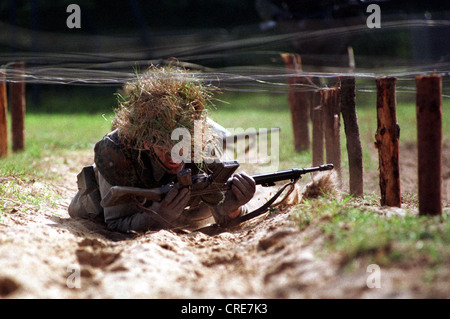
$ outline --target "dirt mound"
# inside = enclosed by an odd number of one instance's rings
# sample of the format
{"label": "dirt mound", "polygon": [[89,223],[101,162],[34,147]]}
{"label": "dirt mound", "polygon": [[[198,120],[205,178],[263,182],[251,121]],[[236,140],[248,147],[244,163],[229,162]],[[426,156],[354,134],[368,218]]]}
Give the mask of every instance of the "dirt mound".
{"label": "dirt mound", "polygon": [[[76,175],[82,166],[91,164],[93,154],[89,151],[76,151],[64,160],[49,160],[52,169],[60,172],[61,177],[56,186],[44,185],[53,189],[59,196],[56,207],[29,207],[24,211],[20,207],[3,216],[0,226],[0,298],[306,298],[425,297],[433,294],[433,290],[425,289],[417,283],[418,269],[386,269],[383,273],[382,289],[369,289],[367,283],[367,266],[363,263],[350,273],[341,268],[338,255],[317,254],[324,235],[312,227],[300,232],[290,218],[290,208],[262,216],[213,237],[199,232],[181,234],[166,230],[137,234],[124,234],[108,232],[103,225],[84,220],[75,220],[68,217],[67,208],[70,200],[75,193]],[[257,206],[269,196],[270,189],[259,189],[251,205]],[[33,187],[32,183],[23,187]]]}

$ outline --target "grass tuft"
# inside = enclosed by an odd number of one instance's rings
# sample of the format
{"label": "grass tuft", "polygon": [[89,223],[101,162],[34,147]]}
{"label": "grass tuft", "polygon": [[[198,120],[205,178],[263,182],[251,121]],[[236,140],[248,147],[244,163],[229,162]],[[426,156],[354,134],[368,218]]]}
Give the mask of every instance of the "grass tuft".
{"label": "grass tuft", "polygon": [[292,215],[301,230],[311,227],[315,227],[323,233],[325,239],[324,248],[329,252],[340,252],[343,266],[358,257],[370,257],[375,264],[386,265],[396,262],[401,262],[403,266],[409,263],[426,261],[429,267],[450,260],[450,252],[447,246],[450,241],[449,212],[445,212],[442,217],[421,217],[409,212],[401,214],[384,209],[375,210],[371,207],[364,208],[351,197],[347,197],[342,200],[332,200],[322,197],[318,199],[308,200],[299,205]]}

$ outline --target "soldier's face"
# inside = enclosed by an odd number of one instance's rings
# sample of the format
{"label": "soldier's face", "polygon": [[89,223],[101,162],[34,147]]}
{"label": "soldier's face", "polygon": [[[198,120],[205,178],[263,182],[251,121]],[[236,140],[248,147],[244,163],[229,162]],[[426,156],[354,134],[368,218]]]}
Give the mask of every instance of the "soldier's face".
{"label": "soldier's face", "polygon": [[178,163],[173,161],[171,155],[167,153],[160,150],[155,150],[155,152],[159,159],[161,164],[162,164],[164,170],[170,174],[174,174],[174,175],[178,173],[182,170],[184,166],[183,162]]}

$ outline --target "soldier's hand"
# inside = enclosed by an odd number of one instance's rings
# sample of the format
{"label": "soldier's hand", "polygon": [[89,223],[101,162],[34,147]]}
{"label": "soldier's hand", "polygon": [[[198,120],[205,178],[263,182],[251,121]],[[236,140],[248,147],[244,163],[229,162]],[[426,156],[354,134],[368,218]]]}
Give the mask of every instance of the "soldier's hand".
{"label": "soldier's hand", "polygon": [[188,188],[183,188],[180,190],[173,188],[167,194],[164,199],[160,202],[153,202],[149,209],[151,209],[158,213],[169,222],[174,220],[179,217],[188,203],[190,198],[191,192]]}
{"label": "soldier's hand", "polygon": [[228,216],[233,213],[243,205],[250,201],[254,195],[256,190],[256,185],[254,179],[250,176],[245,173],[241,173],[233,175],[232,185],[231,189],[226,192],[224,201],[221,205],[221,209],[219,211],[221,215],[226,215]]}

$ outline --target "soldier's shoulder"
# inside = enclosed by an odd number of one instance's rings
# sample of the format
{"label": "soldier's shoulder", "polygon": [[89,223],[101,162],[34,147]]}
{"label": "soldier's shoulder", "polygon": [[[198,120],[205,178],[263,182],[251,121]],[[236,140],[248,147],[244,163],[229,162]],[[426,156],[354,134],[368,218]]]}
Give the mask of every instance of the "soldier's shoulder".
{"label": "soldier's shoulder", "polygon": [[123,149],[117,130],[114,130],[104,136],[101,140],[97,142],[94,148],[94,162],[100,172],[107,182],[112,185],[125,186],[129,186],[135,184],[136,174],[131,159],[126,154]]}

